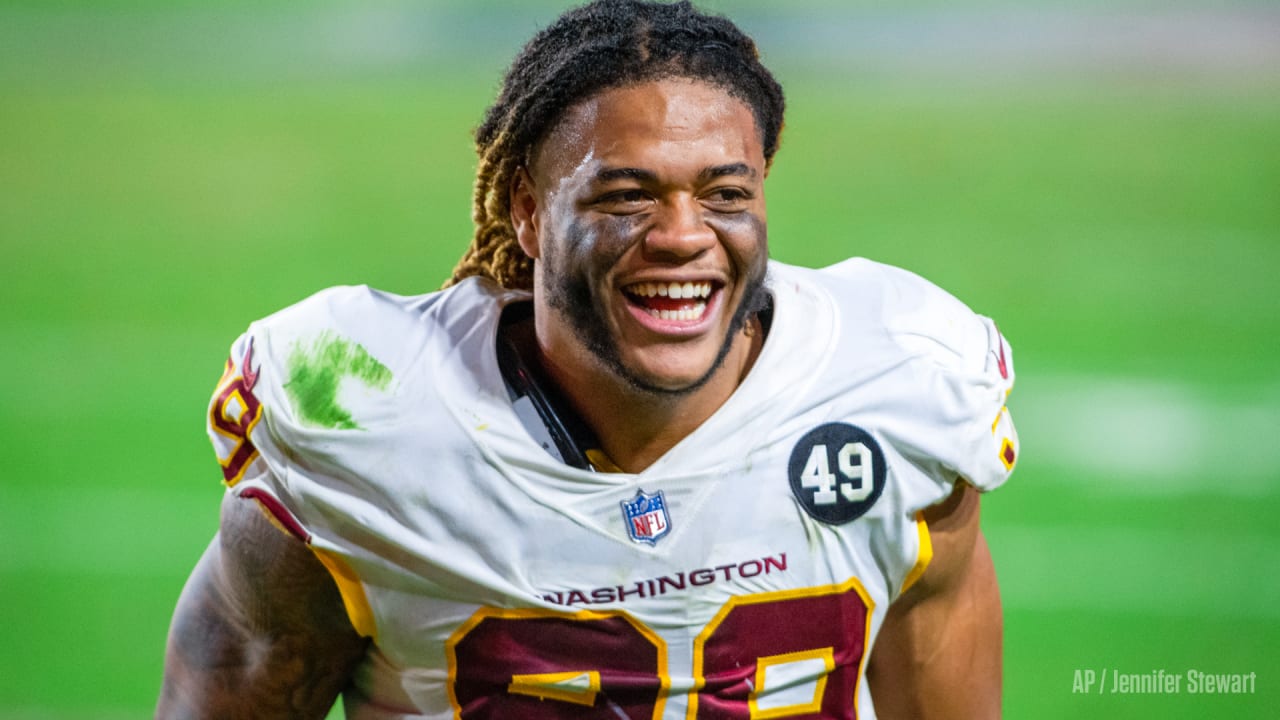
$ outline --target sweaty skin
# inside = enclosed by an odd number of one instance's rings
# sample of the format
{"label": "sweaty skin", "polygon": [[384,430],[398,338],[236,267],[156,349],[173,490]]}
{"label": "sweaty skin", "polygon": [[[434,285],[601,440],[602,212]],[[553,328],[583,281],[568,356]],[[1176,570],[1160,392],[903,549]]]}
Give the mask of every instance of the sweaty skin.
{"label": "sweaty skin", "polygon": [[[748,106],[716,86],[684,79],[667,79],[600,93],[574,107],[541,145],[529,170],[518,174],[512,188],[512,218],[523,250],[536,260],[534,290],[536,332],[544,366],[599,437],[604,451],[622,469],[636,471],[648,466],[714,413],[736,389],[758,350],[762,334],[741,332],[760,301],[767,257],[764,181],[767,169],[759,130]],[[654,289],[674,284],[702,289],[698,296],[680,304],[654,294]],[[669,306],[682,309],[684,317],[659,317]]]}

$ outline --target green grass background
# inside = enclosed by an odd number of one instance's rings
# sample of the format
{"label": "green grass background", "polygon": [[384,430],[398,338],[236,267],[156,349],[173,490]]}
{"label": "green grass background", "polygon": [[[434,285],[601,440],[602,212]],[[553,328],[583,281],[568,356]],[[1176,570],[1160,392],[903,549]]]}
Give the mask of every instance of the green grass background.
{"label": "green grass background", "polygon": [[[468,241],[473,158],[468,137],[516,44],[561,6],[435,4],[432,24],[315,25],[316,6],[302,3],[78,2],[0,3],[0,594],[0,719],[147,716],[158,690],[168,618],[187,573],[214,531],[221,488],[203,427],[203,411],[230,342],[248,322],[333,283],[364,283],[409,294],[436,288]],[[1139,490],[1121,470],[1081,478],[1070,464],[1038,463],[1037,456],[1096,452],[1052,422],[1020,422],[1025,454],[1015,478],[983,506],[1006,603],[1006,717],[1268,718],[1280,695],[1280,564],[1272,553],[1280,533],[1280,470],[1255,468],[1258,443],[1275,443],[1280,395],[1280,68],[1263,65],[1244,72],[1103,62],[1007,68],[925,68],[801,57],[791,41],[768,44],[771,3],[720,3],[714,7],[742,12],[787,86],[791,114],[769,186],[771,243],[776,258],[816,266],[859,254],[915,269],[997,319],[1017,350],[1020,381],[1010,405],[1034,404],[1047,379],[1117,378],[1177,385],[1195,396],[1261,410],[1255,440],[1212,432],[1195,440],[1223,461],[1165,493]],[[1073,695],[1074,672],[1086,670],[1257,672],[1257,695],[1240,697]],[[331,57],[324,42],[422,32],[422,52]],[[853,12],[924,14],[941,3],[865,3]],[[848,8],[814,0],[793,12],[814,27]],[[1231,492],[1237,461],[1262,473],[1262,490]],[[998,18],[1002,5],[986,2],[956,11]],[[1132,2],[1129,12],[1165,12],[1169,6]],[[1262,2],[1235,7],[1274,18]]]}

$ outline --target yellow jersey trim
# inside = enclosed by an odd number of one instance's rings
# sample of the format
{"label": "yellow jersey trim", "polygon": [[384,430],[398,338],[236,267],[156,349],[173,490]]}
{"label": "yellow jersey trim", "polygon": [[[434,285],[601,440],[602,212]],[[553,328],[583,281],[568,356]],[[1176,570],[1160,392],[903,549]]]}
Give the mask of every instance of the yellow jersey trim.
{"label": "yellow jersey trim", "polygon": [[900,593],[905,593],[923,574],[932,560],[933,552],[930,533],[922,511],[916,513],[916,520],[919,550],[916,562],[905,578]]}
{"label": "yellow jersey trim", "polygon": [[333,553],[310,545],[312,551],[329,572],[337,585],[349,618],[355,630],[362,636],[376,639],[376,625],[373,614],[362,584],[355,572],[345,560]]}
{"label": "yellow jersey trim", "polygon": [[[508,686],[508,693],[530,696],[541,700],[552,699],[593,708],[597,696],[601,689],[601,679],[598,671],[571,671],[558,673],[516,674],[512,676],[512,681]],[[585,687],[574,687],[574,681],[585,680]]]}
{"label": "yellow jersey trim", "polygon": [[602,450],[596,448],[592,448],[585,451],[586,458],[597,471],[607,473],[621,473],[624,471],[614,463]]}

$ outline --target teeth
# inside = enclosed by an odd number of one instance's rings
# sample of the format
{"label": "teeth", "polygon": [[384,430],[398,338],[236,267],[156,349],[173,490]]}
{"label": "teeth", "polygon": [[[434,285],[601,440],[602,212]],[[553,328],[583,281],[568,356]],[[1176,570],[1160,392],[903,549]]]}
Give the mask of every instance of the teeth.
{"label": "teeth", "polygon": [[659,296],[677,299],[690,298],[708,298],[712,289],[710,282],[661,283],[641,282],[627,288],[628,292],[639,297],[652,297]]}
{"label": "teeth", "polygon": [[663,320],[676,321],[692,321],[700,319],[704,313],[707,306],[705,302],[698,302],[693,307],[674,311],[670,310],[656,310],[650,309],[646,311],[652,316]]}

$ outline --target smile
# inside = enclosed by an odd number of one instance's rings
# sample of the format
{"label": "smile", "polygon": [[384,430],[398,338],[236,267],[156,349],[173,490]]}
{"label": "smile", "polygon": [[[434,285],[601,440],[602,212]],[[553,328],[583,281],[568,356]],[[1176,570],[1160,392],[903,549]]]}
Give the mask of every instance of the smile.
{"label": "smile", "polygon": [[709,299],[716,288],[708,281],[696,282],[643,282],[632,284],[622,290],[633,305],[655,319],[685,323],[700,321],[706,313]]}

